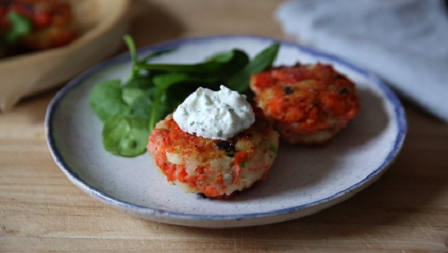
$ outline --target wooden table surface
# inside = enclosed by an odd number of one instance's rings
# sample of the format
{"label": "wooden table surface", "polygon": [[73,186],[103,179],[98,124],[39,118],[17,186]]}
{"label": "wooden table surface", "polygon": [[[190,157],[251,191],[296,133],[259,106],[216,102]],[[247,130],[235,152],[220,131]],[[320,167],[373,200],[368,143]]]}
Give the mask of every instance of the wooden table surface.
{"label": "wooden table surface", "polygon": [[[46,107],[55,94],[55,90],[22,101],[14,111],[0,116],[0,252],[44,251],[69,252],[109,252],[118,251],[169,252],[266,252],[447,252],[448,241],[448,125],[425,114],[411,105],[406,104],[409,127],[409,132],[402,152],[396,162],[381,179],[351,199],[312,216],[277,224],[249,228],[218,230],[192,228],[161,224],[129,216],[107,206],[88,196],[70,182],[55,164],[48,150],[45,139],[44,118]],[[273,18],[273,12],[281,2],[272,0],[160,0],[147,2],[141,9],[145,14],[134,23],[133,32],[139,47],[175,38],[217,34],[252,34],[285,38],[278,24]]]}

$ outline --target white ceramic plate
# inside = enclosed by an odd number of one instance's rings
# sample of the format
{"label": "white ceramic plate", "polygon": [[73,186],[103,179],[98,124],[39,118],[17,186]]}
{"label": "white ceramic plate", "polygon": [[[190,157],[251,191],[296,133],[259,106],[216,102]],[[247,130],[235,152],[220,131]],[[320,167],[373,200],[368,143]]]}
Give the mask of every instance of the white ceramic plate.
{"label": "white ceramic plate", "polygon": [[[103,149],[101,137],[102,123],[89,108],[88,96],[93,86],[101,81],[118,78],[127,80],[131,66],[129,54],[121,55],[84,73],[72,81],[57,94],[49,106],[46,117],[47,139],[51,152],[57,164],[72,182],[88,194],[104,203],[133,215],[159,222],[200,227],[235,227],[259,225],[289,220],[312,214],[343,201],[352,196],[379,178],[396,157],[402,145],[406,132],[406,121],[402,105],[392,91],[373,75],[335,57],[290,43],[283,42],[275,65],[285,64],[291,65],[299,61],[306,63],[324,62],[333,64],[337,70],[349,76],[357,85],[362,105],[358,116],[326,148],[306,148],[282,144],[268,179],[255,187],[229,200],[205,199],[195,194],[186,194],[177,187],[169,185],[163,176],[157,172],[149,155],[143,155],[136,158],[126,158],[114,156]],[[192,63],[200,61],[217,52],[237,48],[243,49],[252,56],[272,43],[274,39],[246,36],[217,36],[173,41],[139,50],[140,56],[156,50],[177,48],[174,52],[158,58],[156,62],[175,63]]]}

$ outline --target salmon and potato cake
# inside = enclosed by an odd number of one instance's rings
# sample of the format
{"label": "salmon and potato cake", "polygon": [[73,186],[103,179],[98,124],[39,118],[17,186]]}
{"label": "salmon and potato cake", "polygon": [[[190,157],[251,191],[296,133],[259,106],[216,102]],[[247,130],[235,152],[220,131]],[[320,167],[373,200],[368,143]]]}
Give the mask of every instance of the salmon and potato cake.
{"label": "salmon and potato cake", "polygon": [[272,68],[265,71],[251,76],[250,86],[255,95],[255,100],[266,118],[280,134],[281,138],[292,144],[303,144],[308,145],[325,144],[341,130],[347,126],[350,120],[354,118],[360,108],[359,98],[356,94],[355,84],[345,76],[335,71],[331,65],[323,64],[303,65],[297,64],[293,66],[285,66]]}
{"label": "salmon and potato cake", "polygon": [[231,196],[235,193],[251,187],[256,181],[265,180],[277,154],[279,134],[271,129],[267,121],[263,119],[256,119],[252,126],[233,137],[225,140],[204,138],[182,131],[171,114],[159,122],[149,137],[148,150],[160,172],[165,175],[169,182],[178,186],[186,192],[201,193],[208,197],[226,198]]}

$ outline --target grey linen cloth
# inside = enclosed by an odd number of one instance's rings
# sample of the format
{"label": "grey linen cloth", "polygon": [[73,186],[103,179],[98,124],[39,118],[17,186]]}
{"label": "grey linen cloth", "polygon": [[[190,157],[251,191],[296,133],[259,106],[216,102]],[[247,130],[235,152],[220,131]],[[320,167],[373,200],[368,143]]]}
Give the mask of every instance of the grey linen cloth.
{"label": "grey linen cloth", "polygon": [[301,42],[337,55],[376,73],[385,80],[400,94],[408,98],[431,113],[448,122],[448,17],[445,4],[442,0],[300,0],[283,3],[276,14],[286,33],[296,37]]}

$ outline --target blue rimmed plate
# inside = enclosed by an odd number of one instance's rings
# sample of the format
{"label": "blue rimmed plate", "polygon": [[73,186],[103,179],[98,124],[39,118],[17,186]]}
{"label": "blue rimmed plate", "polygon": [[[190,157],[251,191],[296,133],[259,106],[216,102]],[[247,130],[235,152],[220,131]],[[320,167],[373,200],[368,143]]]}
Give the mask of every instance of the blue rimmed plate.
{"label": "blue rimmed plate", "polygon": [[[127,80],[131,66],[129,54],[118,56],[81,74],[58,92],[48,107],[46,118],[47,139],[50,150],[57,164],[73,183],[88,194],[106,204],[133,215],[160,222],[189,226],[223,228],[259,225],[289,220],[312,214],[343,201],[360,191],[379,178],[396,158],[403,144],[407,127],[403,107],[393,92],[375,76],[336,57],[283,41],[275,65],[291,65],[299,61],[303,63],[323,62],[333,64],[337,70],[344,73],[357,84],[362,107],[356,118],[325,148],[305,148],[282,144],[268,179],[255,187],[229,200],[204,199],[195,194],[186,194],[176,187],[169,185],[162,175],[157,172],[149,155],[144,155],[134,158],[125,158],[114,156],[103,149],[101,137],[102,123],[89,108],[88,95],[94,85],[102,81],[113,79]],[[155,60],[161,63],[193,63],[198,62],[215,53],[236,48],[242,49],[252,56],[272,43],[274,39],[248,36],[216,36],[172,41],[139,50],[141,56],[155,50],[176,49],[172,53],[161,56]]]}

